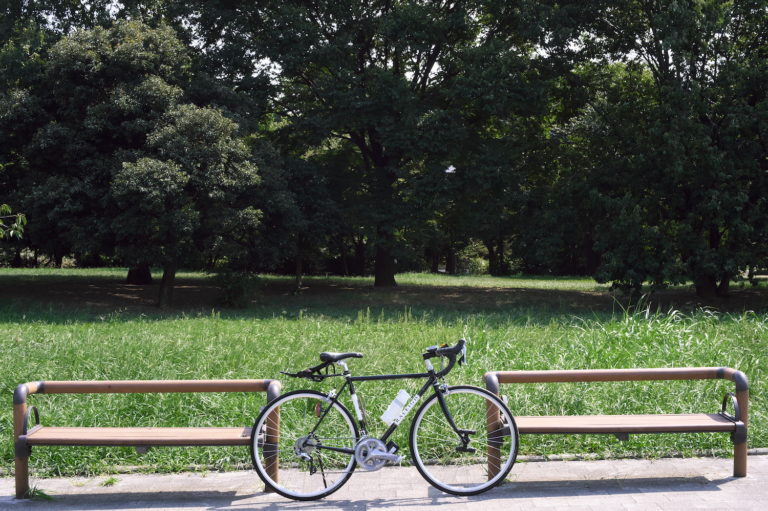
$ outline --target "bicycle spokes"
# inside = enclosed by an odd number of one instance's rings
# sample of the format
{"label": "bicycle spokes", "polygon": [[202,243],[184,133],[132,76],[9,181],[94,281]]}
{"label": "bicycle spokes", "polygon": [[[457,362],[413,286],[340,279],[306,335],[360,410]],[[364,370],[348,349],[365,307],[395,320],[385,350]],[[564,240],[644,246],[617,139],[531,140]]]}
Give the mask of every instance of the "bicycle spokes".
{"label": "bicycle spokes", "polygon": [[[310,499],[319,498],[334,491],[344,484],[354,469],[354,450],[357,434],[352,419],[347,410],[337,403],[329,404],[321,393],[312,391],[285,394],[270,405],[257,420],[256,428],[263,428],[270,410],[279,407],[280,413],[278,442],[274,453],[267,452],[266,445],[258,440],[252,442],[254,463],[262,479],[282,495],[297,499]],[[267,475],[265,468],[270,461],[274,462],[277,457],[277,473],[274,477]],[[315,414],[319,404],[324,409],[321,418]]]}

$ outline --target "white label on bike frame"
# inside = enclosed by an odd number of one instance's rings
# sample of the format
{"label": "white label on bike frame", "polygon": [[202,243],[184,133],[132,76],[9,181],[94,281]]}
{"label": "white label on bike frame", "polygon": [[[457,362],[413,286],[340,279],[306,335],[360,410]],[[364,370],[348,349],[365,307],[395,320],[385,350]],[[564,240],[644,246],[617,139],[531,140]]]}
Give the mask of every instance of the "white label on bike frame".
{"label": "white label on bike frame", "polygon": [[413,398],[406,406],[403,410],[398,418],[393,421],[393,425],[399,425],[402,421],[407,415],[410,411],[420,400],[421,396],[417,394]]}

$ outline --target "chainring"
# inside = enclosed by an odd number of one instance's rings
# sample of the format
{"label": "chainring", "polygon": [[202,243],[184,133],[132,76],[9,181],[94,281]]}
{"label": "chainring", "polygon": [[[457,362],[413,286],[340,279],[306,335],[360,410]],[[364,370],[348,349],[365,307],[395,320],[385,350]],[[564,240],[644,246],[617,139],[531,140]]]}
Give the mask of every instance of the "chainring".
{"label": "chainring", "polygon": [[387,462],[386,460],[373,458],[372,455],[374,451],[383,452],[387,451],[385,444],[380,440],[376,438],[367,437],[359,440],[355,448],[355,459],[358,464],[366,470],[371,471],[375,471],[381,469]]}

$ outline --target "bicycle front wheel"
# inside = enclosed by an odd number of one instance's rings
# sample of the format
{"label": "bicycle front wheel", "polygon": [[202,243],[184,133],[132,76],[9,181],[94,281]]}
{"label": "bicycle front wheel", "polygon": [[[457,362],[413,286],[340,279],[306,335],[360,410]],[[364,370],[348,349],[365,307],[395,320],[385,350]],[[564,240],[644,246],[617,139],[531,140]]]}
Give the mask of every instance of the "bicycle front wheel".
{"label": "bicycle front wheel", "polygon": [[329,403],[326,395],[316,391],[305,390],[286,393],[267,405],[256,420],[251,436],[251,454],[255,469],[264,483],[283,496],[298,500],[312,500],[324,497],[334,492],[348,480],[355,468],[354,448],[359,433],[349,411],[338,402]]}
{"label": "bicycle front wheel", "polygon": [[[420,407],[412,422],[410,436],[410,448],[414,464],[425,479],[435,487],[445,492],[458,495],[474,495],[488,490],[504,479],[514,464],[518,448],[518,431],[510,411],[498,397],[483,389],[470,386],[453,386],[441,394],[445,407],[440,402],[440,397],[436,393]],[[451,425],[451,419],[456,427]]]}

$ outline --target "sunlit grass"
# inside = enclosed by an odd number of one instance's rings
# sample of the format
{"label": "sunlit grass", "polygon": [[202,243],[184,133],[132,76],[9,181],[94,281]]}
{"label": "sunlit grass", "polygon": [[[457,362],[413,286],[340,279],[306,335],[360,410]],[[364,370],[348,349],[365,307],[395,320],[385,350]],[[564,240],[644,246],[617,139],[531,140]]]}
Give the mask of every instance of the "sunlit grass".
{"label": "sunlit grass", "polygon": [[[504,277],[469,275],[456,275],[424,273],[401,273],[396,275],[396,281],[399,286],[423,286],[456,287],[541,289],[595,291],[606,291],[611,286],[597,283],[590,277],[556,277],[514,276]],[[309,286],[314,282],[331,282],[348,286],[373,286],[375,278],[371,277],[306,276],[303,281]],[[266,282],[284,282],[288,277],[273,275],[265,275],[261,277]]]}
{"label": "sunlit grass", "polygon": [[[59,281],[65,279],[83,279],[116,280],[125,280],[129,268],[116,267],[80,269],[82,268],[27,268],[21,269],[0,267],[0,279],[10,279],[10,281],[39,280],[52,280]],[[206,279],[211,277],[208,274],[197,271],[182,271],[177,272],[177,278],[187,278]],[[154,278],[158,279],[162,277],[162,270],[156,268],[151,271]]]}

